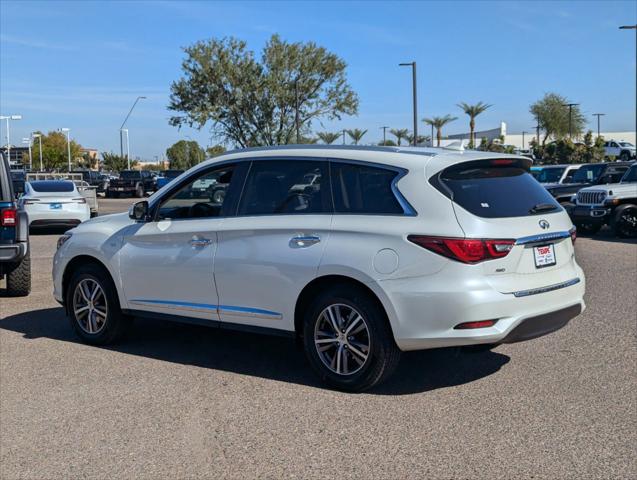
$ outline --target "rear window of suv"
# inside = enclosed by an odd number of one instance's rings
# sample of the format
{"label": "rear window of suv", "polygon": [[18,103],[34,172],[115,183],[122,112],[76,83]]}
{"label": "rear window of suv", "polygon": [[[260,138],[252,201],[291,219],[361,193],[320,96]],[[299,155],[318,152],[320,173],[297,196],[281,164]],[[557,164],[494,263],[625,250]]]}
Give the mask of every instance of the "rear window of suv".
{"label": "rear window of suv", "polygon": [[433,178],[431,183],[444,194],[449,197],[457,204],[476,216],[488,218],[520,217],[554,212],[562,209],[555,199],[522,166],[515,163],[498,165],[495,161],[481,161],[464,163],[445,169],[440,175]]}

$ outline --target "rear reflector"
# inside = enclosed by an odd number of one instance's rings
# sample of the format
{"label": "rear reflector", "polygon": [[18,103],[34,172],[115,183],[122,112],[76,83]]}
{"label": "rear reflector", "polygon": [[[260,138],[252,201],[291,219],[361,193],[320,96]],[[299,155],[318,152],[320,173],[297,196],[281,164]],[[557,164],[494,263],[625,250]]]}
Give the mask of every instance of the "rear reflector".
{"label": "rear reflector", "polygon": [[461,323],[455,326],[454,329],[472,329],[485,328],[493,326],[498,320],[485,320],[481,321],[467,322]]}
{"label": "rear reflector", "polygon": [[12,227],[16,225],[17,221],[17,210],[13,208],[3,209],[0,215],[0,225],[7,227]]}
{"label": "rear reflector", "polygon": [[409,235],[408,240],[413,243],[431,251],[451,259],[466,263],[472,264],[494,259],[505,257],[512,249],[515,241],[510,239],[477,239],[434,237],[416,235]]}

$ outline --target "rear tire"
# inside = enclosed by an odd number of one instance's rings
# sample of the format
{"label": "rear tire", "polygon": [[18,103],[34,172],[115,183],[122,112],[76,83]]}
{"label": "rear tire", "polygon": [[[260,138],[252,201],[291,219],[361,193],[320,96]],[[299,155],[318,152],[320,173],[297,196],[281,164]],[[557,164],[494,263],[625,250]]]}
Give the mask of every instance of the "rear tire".
{"label": "rear tire", "polygon": [[115,286],[109,274],[103,268],[89,264],[79,268],[73,273],[67,289],[65,303],[71,325],[78,336],[86,343],[94,345],[107,345],[115,342],[122,337],[130,325],[130,318],[123,314],[120,307],[119,300]]}
{"label": "rear tire", "polygon": [[629,161],[631,157],[629,152],[627,151],[622,151],[619,157],[621,161]]}
{"label": "rear tire", "polygon": [[136,189],[135,193],[135,197],[138,198],[143,198],[144,194],[144,190],[143,186],[139,185]]}
{"label": "rear tire", "polygon": [[344,283],[333,287],[318,296],[304,313],[303,341],[306,354],[313,369],[324,382],[337,389],[352,392],[360,392],[379,384],[388,378],[398,366],[400,351],[394,342],[393,335],[384,311],[376,299],[363,290]]}
{"label": "rear tire", "polygon": [[16,269],[6,275],[6,290],[8,295],[14,297],[26,296],[30,294],[31,286],[30,251],[29,250]]}

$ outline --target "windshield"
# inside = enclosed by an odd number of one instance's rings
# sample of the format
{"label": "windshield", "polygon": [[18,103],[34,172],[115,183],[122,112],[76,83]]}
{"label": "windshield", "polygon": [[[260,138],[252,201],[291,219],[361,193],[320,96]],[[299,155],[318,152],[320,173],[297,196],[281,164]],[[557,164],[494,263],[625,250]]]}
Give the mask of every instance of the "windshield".
{"label": "windshield", "polygon": [[621,183],[633,183],[637,182],[637,165],[633,165],[624,175],[621,180]]}
{"label": "windshield", "polygon": [[136,171],[122,171],[120,174],[120,178],[123,179],[129,179],[140,178],[141,174],[140,172]]}
{"label": "windshield", "polygon": [[587,183],[594,182],[600,175],[604,168],[604,165],[599,164],[597,165],[585,165],[581,167],[577,170],[573,176],[572,183]]}
{"label": "windshield", "polygon": [[541,183],[558,183],[560,180],[562,175],[566,168],[567,167],[545,167],[538,171],[532,172],[533,176]]}
{"label": "windshield", "polygon": [[634,145],[632,143],[628,142],[618,142],[621,147],[634,147]]}

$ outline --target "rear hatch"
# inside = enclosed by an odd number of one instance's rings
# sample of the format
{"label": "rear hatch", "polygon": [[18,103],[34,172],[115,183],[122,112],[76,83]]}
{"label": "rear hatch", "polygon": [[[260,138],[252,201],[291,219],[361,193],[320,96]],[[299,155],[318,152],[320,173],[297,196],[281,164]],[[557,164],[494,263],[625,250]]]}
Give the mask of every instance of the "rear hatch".
{"label": "rear hatch", "polygon": [[492,159],[463,162],[445,168],[430,179],[431,184],[451,199],[458,223],[464,232],[466,238],[493,240],[508,240],[511,245],[505,247],[509,254],[477,263],[494,288],[503,293],[511,293],[551,286],[570,281],[577,277],[573,243],[571,236],[572,224],[567,214],[549,193],[529,174],[530,160],[517,158],[496,158]]}

